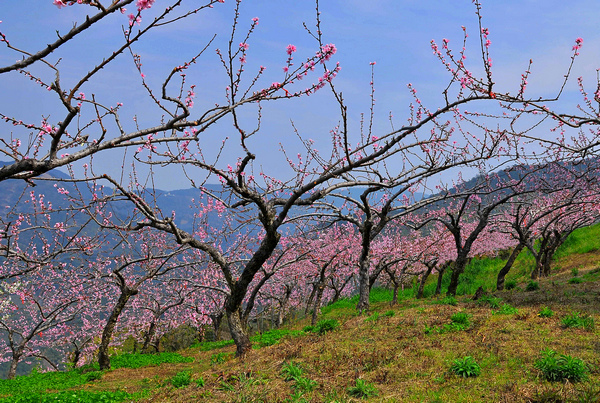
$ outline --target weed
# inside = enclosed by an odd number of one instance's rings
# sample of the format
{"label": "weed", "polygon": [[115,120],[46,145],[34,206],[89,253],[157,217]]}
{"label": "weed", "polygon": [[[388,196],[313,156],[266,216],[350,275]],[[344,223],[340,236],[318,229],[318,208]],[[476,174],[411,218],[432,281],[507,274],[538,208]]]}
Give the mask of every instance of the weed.
{"label": "weed", "polygon": [[303,397],[304,393],[304,392],[300,390],[296,390],[289,398],[284,401],[287,403],[308,403],[310,402]]}
{"label": "weed", "polygon": [[366,317],[365,321],[374,322],[375,322],[379,319],[379,315],[380,316],[378,312],[375,312],[367,318]]}
{"label": "weed", "polygon": [[589,370],[585,363],[581,360],[564,354],[557,355],[556,351],[549,349],[542,351],[542,358],[541,358],[535,362],[534,367],[540,371],[546,380],[551,381],[551,382],[568,380],[571,382],[578,382],[586,379],[588,374]]}
{"label": "weed", "polygon": [[507,280],[505,283],[505,288],[506,290],[510,290],[515,289],[517,285],[517,281],[512,279],[511,280]]}
{"label": "weed", "polygon": [[554,314],[554,312],[548,307],[543,307],[538,314],[539,317],[545,318],[549,318],[553,316]]}
{"label": "weed", "polygon": [[456,306],[458,303],[455,297],[451,296],[447,296],[441,300],[440,303],[443,304],[447,305]]}
{"label": "weed", "polygon": [[301,376],[303,372],[302,368],[298,365],[297,365],[293,363],[295,362],[291,361],[288,363],[284,363],[282,367],[282,371],[281,371],[284,375],[284,379],[287,381],[293,380],[297,378],[302,377]]}
{"label": "weed", "polygon": [[571,268],[571,273],[573,277],[577,277],[579,274],[579,269],[577,268],[573,268],[572,270]]}
{"label": "weed", "polygon": [[102,378],[103,372],[101,371],[93,371],[85,374],[84,375],[85,380],[88,382],[94,381],[98,380]]}
{"label": "weed", "polygon": [[179,388],[187,386],[191,383],[191,375],[189,371],[183,371],[178,373],[169,379],[170,383],[176,388]]}
{"label": "weed", "polygon": [[293,336],[297,336],[302,333],[298,331],[293,331],[286,329],[273,329],[268,331],[261,334],[254,335],[251,339],[252,341],[256,342],[258,347],[270,346],[278,343],[280,339],[284,337],[289,335]]}
{"label": "weed", "polygon": [[196,379],[195,382],[198,388],[203,388],[205,385],[205,381],[203,377],[200,377]]}
{"label": "weed", "polygon": [[589,331],[593,330],[595,326],[594,318],[588,315],[584,315],[578,312],[573,313],[568,315],[564,317],[561,321],[562,326],[565,328],[583,328]]}
{"label": "weed", "polygon": [[322,320],[317,323],[313,331],[322,335],[339,327],[339,323],[337,320],[333,319],[325,319],[327,320]]}
{"label": "weed", "polygon": [[569,285],[570,284],[579,284],[583,282],[584,280],[582,278],[578,277],[574,277],[568,280]]}
{"label": "weed", "polygon": [[391,310],[386,311],[383,315],[383,316],[388,317],[393,317],[395,315],[395,311]]}
{"label": "weed", "polygon": [[352,386],[347,389],[348,394],[353,397],[360,398],[367,398],[377,396],[378,392],[376,388],[371,384],[362,379],[356,379],[355,386]]}
{"label": "weed", "polygon": [[165,352],[157,354],[151,354],[129,353],[116,355],[111,358],[111,368],[115,369],[120,368],[133,368],[133,369],[150,366],[156,366],[165,363],[181,363],[192,362],[195,360],[191,357],[185,357],[177,353],[169,352]]}
{"label": "weed", "polygon": [[210,360],[211,364],[219,364],[224,362],[234,353],[220,352],[222,353],[217,353],[212,355]]}
{"label": "weed", "polygon": [[514,307],[509,304],[502,304],[500,308],[496,311],[494,311],[494,314],[502,314],[507,315],[516,314],[518,313],[518,309]]}
{"label": "weed", "polygon": [[539,289],[539,283],[535,281],[530,281],[527,285],[525,289],[527,291],[534,291]]}
{"label": "weed", "polygon": [[465,312],[459,312],[452,314],[450,318],[452,322],[458,324],[468,326],[470,325],[470,315]]}
{"label": "weed", "polygon": [[294,389],[299,390],[305,392],[309,392],[313,391],[316,387],[317,386],[317,382],[308,378],[306,378],[301,376],[296,378],[295,379]]}
{"label": "weed", "polygon": [[475,377],[479,376],[481,372],[481,368],[474,359],[470,355],[465,357],[454,360],[450,368],[451,372],[464,378],[471,377]]}
{"label": "weed", "polygon": [[501,298],[489,296],[490,295],[484,295],[478,300],[478,304],[487,304],[490,308],[494,309],[498,309],[500,307],[500,303],[502,300]]}

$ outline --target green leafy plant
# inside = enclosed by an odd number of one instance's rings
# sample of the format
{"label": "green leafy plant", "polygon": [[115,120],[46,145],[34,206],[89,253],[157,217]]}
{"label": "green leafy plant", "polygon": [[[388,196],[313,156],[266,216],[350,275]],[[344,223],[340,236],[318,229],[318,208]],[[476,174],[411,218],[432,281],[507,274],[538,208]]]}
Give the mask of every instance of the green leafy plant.
{"label": "green leafy plant", "polygon": [[198,377],[194,382],[196,383],[197,387],[202,388],[205,386],[205,381],[203,377]]}
{"label": "green leafy plant", "polygon": [[306,378],[301,376],[294,379],[295,381],[294,388],[301,391],[305,392],[309,392],[314,390],[317,386],[317,382],[308,378]]}
{"label": "green leafy plant", "polygon": [[475,377],[479,376],[481,372],[481,368],[477,362],[470,356],[465,357],[454,360],[450,368],[451,372],[464,378],[471,377]]}
{"label": "green leafy plant", "polygon": [[395,315],[395,311],[391,310],[386,311],[383,315],[383,316],[388,317],[393,317]]}
{"label": "green leafy plant", "polygon": [[488,305],[491,309],[496,309],[500,307],[500,303],[502,299],[497,297],[493,297],[489,295],[483,295],[477,302],[478,304],[483,305]]}
{"label": "green leafy plant", "polygon": [[337,320],[333,319],[325,319],[327,320],[322,320],[318,322],[312,331],[321,334],[321,335],[333,330],[339,327],[339,322]]}
{"label": "green leafy plant", "polygon": [[534,363],[534,367],[541,372],[545,379],[552,382],[568,380],[571,382],[578,382],[587,379],[589,370],[586,364],[581,359],[575,358],[569,355],[557,354],[555,350],[547,349],[542,352],[542,357]]}
{"label": "green leafy plant", "polygon": [[455,297],[451,296],[447,296],[441,300],[440,303],[443,304],[447,305],[456,306],[458,303]]}
{"label": "green leafy plant", "polygon": [[457,313],[452,314],[450,320],[454,323],[466,326],[468,327],[470,324],[470,315],[465,312],[457,312]]}
{"label": "green leafy plant", "polygon": [[572,270],[571,268],[571,273],[573,277],[577,277],[579,274],[579,269],[577,268],[573,268]]}
{"label": "green leafy plant", "polygon": [[373,322],[376,322],[379,318],[380,316],[378,312],[375,312],[367,318],[366,317],[365,321]]}
{"label": "green leafy plant", "polygon": [[191,357],[185,357],[177,353],[171,352],[164,352],[157,354],[149,354],[131,353],[119,354],[111,357],[111,368],[115,369],[120,368],[138,368],[150,366],[156,366],[165,363],[181,363],[192,362],[195,360]]}
{"label": "green leafy plant", "polygon": [[348,388],[347,390],[348,394],[354,397],[364,399],[362,398],[367,398],[377,396],[378,392],[376,388],[371,384],[362,379],[356,379],[355,385]]}
{"label": "green leafy plant", "polygon": [[554,312],[548,307],[543,307],[538,314],[539,317],[545,318],[549,318],[553,316],[554,314]]}
{"label": "green leafy plant", "polygon": [[515,289],[517,285],[517,281],[515,280],[507,280],[505,283],[505,288],[506,290],[510,290]]}
{"label": "green leafy plant", "polygon": [[293,380],[302,376],[303,372],[302,368],[298,365],[297,365],[292,361],[283,364],[281,372],[283,373],[284,377],[285,380],[288,381]]}
{"label": "green leafy plant", "polygon": [[262,347],[274,345],[278,343],[280,339],[288,335],[293,336],[297,336],[302,333],[299,331],[294,331],[286,329],[273,329],[268,331],[261,334],[254,335],[251,340],[257,343],[258,347]]}
{"label": "green leafy plant", "polygon": [[498,310],[494,311],[494,314],[502,314],[507,315],[516,314],[518,313],[518,309],[514,307],[509,304],[502,304]]}
{"label": "green leafy plant", "polygon": [[84,375],[85,380],[88,382],[89,382],[101,379],[103,374],[103,372],[101,371],[93,371],[85,374]]}
{"label": "green leafy plant", "polygon": [[584,280],[582,278],[578,277],[574,277],[568,280],[569,285],[570,284],[579,284],[583,282]]}
{"label": "green leafy plant", "polygon": [[539,289],[539,283],[535,281],[530,281],[527,285],[525,289],[527,291],[534,291]]}
{"label": "green leafy plant", "polygon": [[191,373],[188,371],[183,371],[178,373],[169,379],[170,383],[176,388],[179,388],[187,386],[191,383]]}
{"label": "green leafy plant", "polygon": [[565,328],[583,328],[589,331],[593,330],[595,326],[594,318],[588,315],[584,315],[578,312],[573,313],[568,315],[564,317],[561,321],[562,326]]}
{"label": "green leafy plant", "polygon": [[225,362],[229,357],[233,355],[233,353],[222,352],[211,355],[211,361],[210,359],[211,364],[219,364]]}

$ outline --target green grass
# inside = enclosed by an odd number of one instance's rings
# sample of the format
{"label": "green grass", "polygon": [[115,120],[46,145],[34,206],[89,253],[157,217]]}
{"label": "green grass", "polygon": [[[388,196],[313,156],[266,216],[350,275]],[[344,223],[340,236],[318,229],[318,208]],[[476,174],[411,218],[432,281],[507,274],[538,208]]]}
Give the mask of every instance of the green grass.
{"label": "green grass", "polygon": [[[64,372],[53,372],[39,373],[35,371],[26,376],[19,376],[12,380],[0,380],[0,396],[15,396],[11,399],[35,399],[33,400],[16,400],[25,402],[34,401],[46,401],[45,391],[50,390],[60,391],[77,387],[92,382],[98,382],[102,377],[102,372],[98,371],[98,364],[94,363],[81,368]],[[195,361],[190,357],[185,357],[177,353],[166,352],[158,354],[146,354],[132,353],[122,354],[111,357],[111,369],[126,368],[135,369],[150,366],[157,366],[164,363],[186,363]],[[128,399],[127,394],[118,393],[113,396],[109,394],[96,396],[87,394],[81,397],[82,401],[103,401],[110,402]],[[61,395],[60,399],[71,399],[70,394]],[[25,397],[20,394],[26,394],[37,397]],[[64,400],[68,401],[80,401],[78,400]],[[78,396],[79,391],[74,394]]]}
{"label": "green grass", "polygon": [[130,394],[124,391],[106,391],[94,392],[77,390],[79,391],[66,391],[52,394],[28,393],[20,395],[16,397],[0,398],[0,403],[48,403],[52,402],[69,403],[113,403],[136,400],[147,396],[148,392],[142,392]]}

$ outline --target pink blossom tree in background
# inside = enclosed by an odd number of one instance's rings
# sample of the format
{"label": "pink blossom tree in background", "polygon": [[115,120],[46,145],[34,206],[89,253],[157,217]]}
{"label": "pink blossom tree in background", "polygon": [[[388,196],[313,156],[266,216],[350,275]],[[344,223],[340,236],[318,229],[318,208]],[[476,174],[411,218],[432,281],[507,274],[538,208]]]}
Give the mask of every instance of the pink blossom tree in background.
{"label": "pink blossom tree in background", "polygon": [[[554,111],[551,104],[561,96],[570,68],[556,96],[542,97],[525,92],[529,70],[516,80],[517,93],[493,82],[489,29],[483,26],[479,1],[474,2],[479,21],[476,61],[466,58],[467,33],[463,49],[453,52],[447,40],[432,43],[432,50],[449,76],[439,104],[426,105],[411,84],[408,90],[412,100],[401,123],[391,115],[384,129],[375,112],[374,83],[371,90],[369,112],[355,123],[335,77],[340,73],[335,46],[325,39],[317,1],[315,24],[305,24],[308,36],[314,39],[314,50],[301,50],[291,44],[280,49],[281,71],[248,68],[255,32],[260,29],[258,17],[242,21],[243,1],[234,2],[231,29],[224,47],[215,48],[215,37],[207,37],[199,47],[174,60],[158,85],[146,76],[146,60],[135,48],[162,27],[180,25],[224,1],[208,1],[190,6],[180,1],[160,2],[137,0],[75,2],[55,0],[57,8],[84,8],[92,13],[40,51],[23,51],[9,33],[0,32],[3,49],[21,60],[0,67],[0,78],[24,75],[38,90],[50,93],[63,115],[33,119],[0,112],[0,120],[16,134],[1,139],[0,152],[12,160],[0,169],[0,181],[16,178],[39,184],[39,176],[54,168],[81,161],[83,167],[70,165],[70,178],[62,181],[88,190],[69,194],[64,223],[47,221],[42,227],[60,234],[63,225],[80,226],[81,231],[65,231],[65,237],[26,249],[15,240],[24,225],[37,211],[4,222],[2,276],[17,280],[62,263],[59,256],[93,253],[93,266],[65,262],[59,269],[86,277],[93,296],[110,295],[102,304],[105,316],[98,357],[102,369],[110,368],[108,349],[118,328],[119,337],[144,335],[146,349],[156,341],[159,322],[166,319],[174,326],[188,320],[200,322],[208,315],[217,324],[225,315],[240,358],[251,350],[248,325],[251,314],[279,294],[282,313],[296,292],[299,300],[311,285],[313,312],[317,312],[327,291],[339,298],[358,267],[359,311],[369,310],[368,293],[380,273],[387,272],[397,290],[398,278],[412,270],[424,280],[436,267],[441,277],[448,256],[422,253],[426,246],[416,244],[410,254],[400,249],[413,241],[414,233],[395,234],[409,242],[393,240],[385,228],[419,210],[440,209],[429,221],[439,221],[449,230],[457,246],[449,295],[455,294],[459,277],[477,240],[499,206],[514,198],[519,182],[453,195],[442,182],[442,175],[461,175],[461,171],[477,170],[486,178],[508,163],[539,164],[548,154],[557,159],[576,160],[596,151],[599,133],[593,131],[571,138],[565,129],[599,124],[598,110],[581,86],[584,100],[580,115]],[[339,107],[339,123],[329,130],[328,145],[312,140],[295,121],[282,137],[280,153],[265,152],[267,103],[308,102],[317,92]],[[104,21],[121,17],[125,22],[120,43],[102,53],[90,68],[77,72],[70,71],[60,59],[61,51]],[[121,57],[130,57],[140,88],[150,106],[126,114],[118,93],[100,96],[94,90],[104,84],[102,73],[112,68]],[[203,196],[182,207],[195,209],[192,222],[181,223],[178,211],[163,211],[155,180],[164,169],[188,180]],[[212,52],[223,79],[222,96],[201,100],[200,83],[192,82],[190,71],[205,69]],[[100,167],[98,155],[121,160],[122,173],[114,174]],[[286,237],[298,227],[314,225],[315,235],[293,242]],[[535,130],[548,117],[556,122],[557,138],[551,139]],[[352,223],[353,229],[330,239],[331,234],[344,228],[340,222]],[[270,170],[265,163],[275,159],[288,166]],[[74,342],[79,352],[90,338],[80,335]],[[434,204],[462,196],[456,207]],[[110,235],[100,239],[85,232],[90,228]],[[113,246],[112,252],[94,250],[99,242]],[[68,211],[86,216],[84,221],[70,221]],[[55,319],[57,329],[71,320],[69,315]],[[138,322],[141,311],[150,312],[148,323]],[[582,43],[579,37],[573,50],[572,65]],[[325,239],[317,254],[308,249]],[[160,284],[166,284],[170,291],[160,294]],[[431,198],[418,197],[417,193],[435,193]],[[527,149],[534,140],[540,150]],[[38,195],[30,202],[42,206]],[[384,254],[393,245],[393,256]]]}

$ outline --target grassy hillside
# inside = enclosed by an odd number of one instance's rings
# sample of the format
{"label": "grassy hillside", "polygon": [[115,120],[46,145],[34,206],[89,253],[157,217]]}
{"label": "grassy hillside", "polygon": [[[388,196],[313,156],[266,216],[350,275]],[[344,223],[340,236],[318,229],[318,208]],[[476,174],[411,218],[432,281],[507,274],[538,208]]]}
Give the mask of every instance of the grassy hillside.
{"label": "grassy hillside", "polygon": [[[481,285],[489,292],[493,289],[496,273],[503,264],[502,258],[475,259],[465,273],[457,298],[439,298],[413,299],[414,289],[405,290],[398,305],[390,306],[391,292],[380,288],[372,292],[371,316],[356,316],[354,300],[343,300],[322,309],[320,326],[309,328],[309,318],[300,319],[289,325],[254,337],[255,348],[243,362],[235,359],[232,341],[199,344],[176,354],[145,356],[126,354],[113,361],[113,370],[102,373],[91,368],[63,373],[34,374],[11,381],[0,381],[0,402],[19,401],[113,402],[133,400],[143,402],[343,402],[362,401],[385,402],[600,402],[600,341],[597,323],[600,317],[600,225],[577,231],[560,250],[551,277],[534,284],[526,277],[533,263],[527,253],[522,254],[506,281],[511,290],[490,294],[473,302],[470,295]],[[426,295],[432,295],[436,279],[434,275],[426,289]]]}

